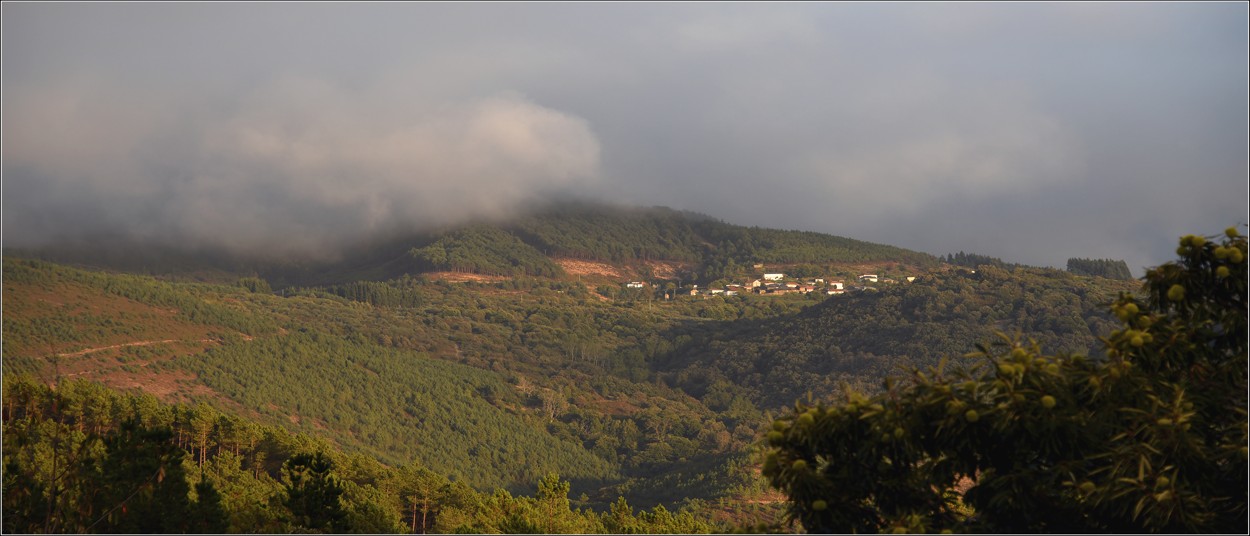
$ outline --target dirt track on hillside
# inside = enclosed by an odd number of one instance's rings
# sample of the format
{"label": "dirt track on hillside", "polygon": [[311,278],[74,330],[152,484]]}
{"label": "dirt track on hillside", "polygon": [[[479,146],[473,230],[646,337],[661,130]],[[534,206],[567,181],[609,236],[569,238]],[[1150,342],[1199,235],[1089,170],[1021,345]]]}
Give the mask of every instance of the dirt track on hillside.
{"label": "dirt track on hillside", "polygon": [[[163,340],[152,340],[140,341],[87,349],[74,352],[62,353],[56,354],[60,357],[75,357],[101,351],[125,347],[138,346],[145,346],[155,344],[182,342],[180,339],[167,339]],[[200,339],[194,342],[212,342],[212,339]]]}
{"label": "dirt track on hillside", "polygon": [[[157,341],[145,341],[125,342],[119,345],[100,346],[93,349],[80,350],[75,352],[65,352],[65,354],[58,354],[59,357],[75,357],[93,354],[107,350],[121,349],[121,347],[132,346],[142,346],[168,344],[168,342],[215,342],[215,339],[198,339],[194,340],[172,339],[166,339]],[[251,337],[244,335],[244,339],[251,341]]]}

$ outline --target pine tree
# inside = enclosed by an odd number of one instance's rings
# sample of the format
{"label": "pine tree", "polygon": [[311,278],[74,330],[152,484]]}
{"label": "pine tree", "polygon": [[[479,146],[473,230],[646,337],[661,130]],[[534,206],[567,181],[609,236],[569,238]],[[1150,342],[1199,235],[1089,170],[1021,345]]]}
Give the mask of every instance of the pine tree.
{"label": "pine tree", "polygon": [[188,522],[191,518],[192,504],[188,496],[189,489],[182,463],[184,452],[170,442],[171,432],[167,429],[144,429],[131,420],[121,424],[117,433],[106,439],[107,453],[101,464],[100,487],[98,493],[86,495],[93,498],[95,520],[85,528],[86,532],[157,533],[182,533],[188,531]]}
{"label": "pine tree", "polygon": [[318,452],[313,454],[298,454],[288,459],[284,466],[287,479],[285,504],[290,511],[293,523],[298,527],[319,532],[345,532],[344,522],[346,515],[341,499],[345,489],[333,473],[333,462],[322,453]]}

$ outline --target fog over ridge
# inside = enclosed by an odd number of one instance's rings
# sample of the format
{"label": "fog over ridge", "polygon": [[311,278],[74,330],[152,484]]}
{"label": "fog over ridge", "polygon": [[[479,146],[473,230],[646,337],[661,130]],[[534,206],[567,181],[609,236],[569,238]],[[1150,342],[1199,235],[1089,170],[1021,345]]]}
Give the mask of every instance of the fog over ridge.
{"label": "fog over ridge", "polygon": [[1212,233],[1248,219],[1247,5],[1234,3],[1037,3],[591,4],[331,3],[279,4],[5,3],[3,8],[3,245],[30,246],[103,235],[282,256],[323,255],[378,233],[506,215],[554,197],[588,197],[616,203],[694,210],[736,224],[817,231],[938,254],[965,250],[1023,263],[1061,267],[1068,257],[1124,258],[1135,272],[1170,259],[1179,234]]}
{"label": "fog over ridge", "polygon": [[[5,116],[6,220],[39,225],[18,235],[33,240],[70,236],[86,230],[164,241],[188,240],[245,254],[316,256],[332,254],[346,243],[406,226],[421,227],[504,213],[550,190],[576,190],[597,180],[600,146],[586,121],[508,91],[469,102],[398,102],[375,98],[366,91],[350,91],[317,79],[287,78],[272,81],[245,96],[227,113],[189,117],[157,107],[107,102],[97,94],[28,94],[11,96],[12,109],[26,111]],[[177,154],[176,164],[164,159]]]}

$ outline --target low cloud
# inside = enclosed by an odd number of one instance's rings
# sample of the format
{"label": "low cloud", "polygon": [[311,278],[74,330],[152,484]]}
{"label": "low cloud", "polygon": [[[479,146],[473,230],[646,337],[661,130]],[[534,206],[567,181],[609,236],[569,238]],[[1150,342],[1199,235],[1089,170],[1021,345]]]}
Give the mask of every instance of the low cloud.
{"label": "low cloud", "polygon": [[441,101],[394,99],[395,90],[351,89],[316,79],[288,77],[270,81],[229,104],[212,106],[199,102],[138,103],[115,92],[20,91],[7,97],[5,127],[6,237],[22,242],[109,232],[135,238],[187,241],[251,254],[327,256],[346,242],[405,227],[449,223],[487,215],[498,216],[551,190],[570,191],[594,184],[598,174],[600,145],[586,120],[537,104],[516,93],[502,93],[478,99]]}

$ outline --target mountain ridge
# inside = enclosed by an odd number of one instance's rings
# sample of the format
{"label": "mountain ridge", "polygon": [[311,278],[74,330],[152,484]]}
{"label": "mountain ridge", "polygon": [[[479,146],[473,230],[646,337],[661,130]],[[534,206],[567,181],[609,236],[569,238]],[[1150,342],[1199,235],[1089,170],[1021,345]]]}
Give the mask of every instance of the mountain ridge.
{"label": "mountain ridge", "polygon": [[590,201],[566,201],[535,207],[505,220],[478,220],[374,237],[343,249],[338,260],[324,261],[291,259],[275,261],[219,250],[154,243],[122,238],[103,238],[38,248],[10,249],[7,253],[65,264],[204,281],[226,282],[233,276],[260,275],[274,287],[315,286],[363,280],[381,281],[402,276],[444,271],[459,271],[484,275],[570,277],[553,260],[562,258],[600,262],[619,267],[640,267],[653,260],[689,266],[682,279],[707,282],[759,263],[775,265],[897,262],[919,267],[936,267],[941,261],[933,255],[824,233],[734,225],[705,214],[659,206],[637,207]]}

